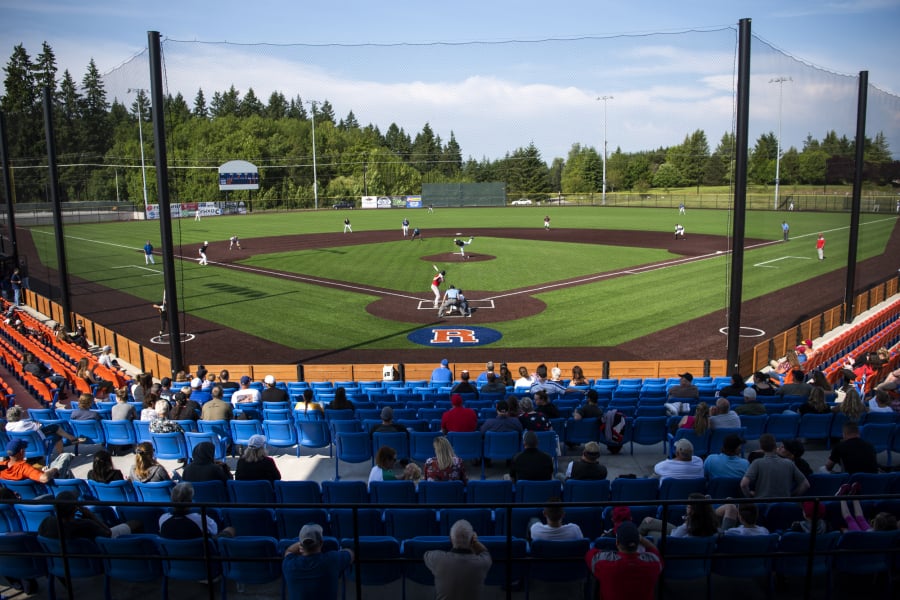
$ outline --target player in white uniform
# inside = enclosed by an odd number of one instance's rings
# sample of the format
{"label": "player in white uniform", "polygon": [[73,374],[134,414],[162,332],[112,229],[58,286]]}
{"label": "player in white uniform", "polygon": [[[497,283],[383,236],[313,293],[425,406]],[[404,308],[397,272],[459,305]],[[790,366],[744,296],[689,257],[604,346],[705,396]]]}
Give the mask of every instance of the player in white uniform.
{"label": "player in white uniform", "polygon": [[351,222],[350,222],[349,218],[345,218],[344,220],[344,224],[343,233],[352,232]]}
{"label": "player in white uniform", "polygon": [[402,225],[402,229],[403,237],[407,237],[409,229],[409,220],[406,218],[404,218],[401,225]]}
{"label": "player in white uniform", "polygon": [[674,237],[674,239],[678,239],[680,238],[683,240],[685,237],[685,229],[683,225],[679,224],[677,224],[675,228]]}
{"label": "player in white uniform", "polygon": [[231,250],[236,247],[239,251],[241,248],[239,237],[236,235],[234,235],[230,237],[229,250]]}
{"label": "player in white uniform", "polygon": [[200,257],[199,262],[200,265],[208,265],[207,258],[207,254],[206,254],[209,243],[208,241],[204,241],[203,245],[199,249],[199,253]]}

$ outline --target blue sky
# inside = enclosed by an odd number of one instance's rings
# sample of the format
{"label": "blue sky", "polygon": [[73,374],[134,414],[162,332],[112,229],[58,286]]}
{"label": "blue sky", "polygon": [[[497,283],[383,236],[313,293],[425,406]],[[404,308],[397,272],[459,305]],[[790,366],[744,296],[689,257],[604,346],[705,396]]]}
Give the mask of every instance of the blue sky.
{"label": "blue sky", "polygon": [[[696,129],[705,129],[712,148],[732,126],[734,63],[738,19],[752,18],[752,33],[786,54],[774,52],[753,40],[750,140],[762,133],[782,131],[783,146],[800,146],[808,134],[820,140],[829,129],[852,138],[855,126],[856,73],[868,69],[870,83],[889,94],[870,95],[869,132],[887,131],[893,153],[900,155],[900,74],[895,62],[900,53],[900,0],[797,1],[659,1],[605,2],[582,0],[556,3],[525,1],[430,3],[402,1],[270,2],[197,1],[179,2],[0,0],[0,48],[4,65],[15,45],[22,42],[33,58],[45,39],[53,47],[61,70],[67,68],[80,80],[91,57],[107,77],[110,94],[130,103],[127,87],[149,87],[145,55],[116,70],[146,46],[148,29],[159,31],[164,39],[167,85],[191,101],[201,86],[208,97],[233,85],[243,94],[250,86],[264,102],[272,90],[332,103],[339,118],[352,109],[360,123],[375,123],[383,132],[392,121],[414,135],[426,121],[445,142],[453,131],[466,156],[495,158],[533,141],[546,161],[565,156],[573,143],[601,148],[605,134],[610,147],[633,151],[677,144]],[[790,76],[784,84],[769,81]]]}

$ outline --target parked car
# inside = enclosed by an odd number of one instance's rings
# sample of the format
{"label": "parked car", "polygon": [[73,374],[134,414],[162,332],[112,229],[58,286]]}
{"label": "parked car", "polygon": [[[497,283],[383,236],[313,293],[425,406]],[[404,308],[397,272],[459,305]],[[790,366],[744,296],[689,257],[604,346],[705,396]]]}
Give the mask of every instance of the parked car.
{"label": "parked car", "polygon": [[341,201],[334,204],[332,208],[337,210],[338,209],[351,209],[351,210],[355,208],[355,203],[348,201]]}
{"label": "parked car", "polygon": [[525,198],[521,198],[519,199],[511,202],[511,205],[516,206],[524,206],[531,205],[533,204],[532,200]]}

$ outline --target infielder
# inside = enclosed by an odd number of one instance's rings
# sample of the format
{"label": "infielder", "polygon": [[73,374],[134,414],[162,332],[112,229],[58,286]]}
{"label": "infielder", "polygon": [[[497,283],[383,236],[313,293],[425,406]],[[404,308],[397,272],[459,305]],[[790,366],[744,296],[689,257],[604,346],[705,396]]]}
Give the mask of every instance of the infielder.
{"label": "infielder", "polygon": [[459,239],[454,239],[453,241],[456,246],[459,247],[460,252],[460,256],[464,259],[469,259],[465,254],[465,250],[464,249],[466,245],[471,244],[474,238],[470,237],[468,241],[463,240]]}
{"label": "infielder", "polygon": [[411,236],[410,241],[412,241],[418,238],[420,241],[424,238],[419,237],[421,236],[419,228],[414,228]]}
{"label": "infielder", "polygon": [[241,247],[239,239],[240,238],[236,235],[232,235],[229,241],[229,251],[236,247],[239,250],[241,250]]}
{"label": "infielder", "polygon": [[678,224],[675,226],[674,239],[685,239],[685,230],[684,225]]}
{"label": "infielder", "polygon": [[207,254],[206,254],[209,243],[208,241],[204,241],[203,245],[199,249],[199,253],[200,257],[199,262],[200,265],[208,265],[207,258]]}
{"label": "infielder", "polygon": [[409,229],[409,220],[406,218],[404,218],[401,225],[402,225],[402,231],[403,237],[407,237]]}
{"label": "infielder", "polygon": [[350,222],[349,218],[345,218],[344,220],[344,224],[343,233],[352,232],[351,222]]}
{"label": "infielder", "polygon": [[434,265],[432,266],[437,273],[433,278],[431,284],[431,289],[434,295],[434,308],[438,307],[441,297],[440,290],[440,286],[443,282],[447,271],[440,270]]}

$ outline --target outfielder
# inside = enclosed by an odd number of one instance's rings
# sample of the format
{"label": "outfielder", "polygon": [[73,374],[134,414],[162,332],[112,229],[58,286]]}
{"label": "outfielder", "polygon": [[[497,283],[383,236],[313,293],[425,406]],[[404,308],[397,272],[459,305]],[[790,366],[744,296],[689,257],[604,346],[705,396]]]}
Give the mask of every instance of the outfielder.
{"label": "outfielder", "polygon": [[145,264],[155,264],[155,259],[153,253],[154,249],[152,245],[150,240],[147,241],[144,247],[145,260]]}
{"label": "outfielder", "polygon": [[351,222],[350,222],[349,218],[345,218],[344,220],[344,224],[343,233],[352,232]]}
{"label": "outfielder", "polygon": [[443,283],[446,271],[438,269],[436,265],[432,265],[437,274],[432,278],[431,289],[434,295],[434,308],[437,308],[441,299],[440,286]]}

